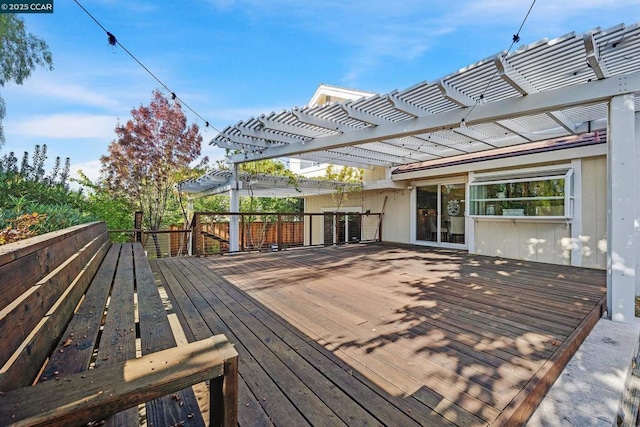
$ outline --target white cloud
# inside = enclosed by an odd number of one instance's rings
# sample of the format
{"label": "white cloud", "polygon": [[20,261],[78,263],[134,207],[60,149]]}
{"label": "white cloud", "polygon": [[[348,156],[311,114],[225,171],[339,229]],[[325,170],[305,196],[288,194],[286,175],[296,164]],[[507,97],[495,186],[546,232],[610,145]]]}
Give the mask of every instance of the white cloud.
{"label": "white cloud", "polygon": [[[79,170],[81,170],[83,174],[93,182],[97,182],[100,176],[101,162],[98,160],[89,161],[75,164],[72,164],[70,168],[70,177],[74,179],[80,179],[80,175],[78,173]],[[69,183],[70,188],[77,191],[81,186],[77,183],[73,181]]]}
{"label": "white cloud", "polygon": [[99,107],[104,108],[118,109],[123,108],[120,102],[103,94],[90,90],[82,86],[74,84],[59,84],[55,85],[47,84],[36,84],[34,90],[39,96],[47,96],[54,97],[78,104],[82,105]]}
{"label": "white cloud", "polygon": [[117,123],[117,117],[106,115],[98,115],[71,113],[62,113],[46,116],[37,116],[17,121],[5,122],[5,131],[8,136],[15,135],[35,137],[41,137],[58,139],[79,138],[95,138],[111,140],[115,137],[114,130]]}

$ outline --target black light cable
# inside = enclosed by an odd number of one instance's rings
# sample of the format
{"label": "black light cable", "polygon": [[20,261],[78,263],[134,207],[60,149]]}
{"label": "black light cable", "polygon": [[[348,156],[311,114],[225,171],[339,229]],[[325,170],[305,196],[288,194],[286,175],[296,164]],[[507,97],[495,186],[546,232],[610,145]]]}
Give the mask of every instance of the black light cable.
{"label": "black light cable", "polygon": [[134,55],[124,46],[118,40],[115,35],[108,31],[78,0],[73,1],[107,34],[109,46],[118,46],[123,50],[148,73],[152,77],[171,95],[171,99],[175,101],[179,101],[182,105],[190,111],[204,123],[206,128],[211,128],[219,133],[219,134],[224,135],[221,131],[214,126],[207,120],[206,120],[196,111],[177,95],[147,67]]}
{"label": "black light cable", "polygon": [[[471,108],[467,114],[463,117],[460,123],[460,127],[466,127],[466,118],[472,113],[475,108],[479,103],[483,105],[486,104],[486,99],[485,95],[492,83],[498,73],[498,69],[496,69],[488,83],[480,95],[479,98]],[[505,57],[509,54],[514,45],[520,41],[520,34],[537,0],[533,0],[520,26],[517,31],[512,37],[512,41],[509,47],[506,52]]]}

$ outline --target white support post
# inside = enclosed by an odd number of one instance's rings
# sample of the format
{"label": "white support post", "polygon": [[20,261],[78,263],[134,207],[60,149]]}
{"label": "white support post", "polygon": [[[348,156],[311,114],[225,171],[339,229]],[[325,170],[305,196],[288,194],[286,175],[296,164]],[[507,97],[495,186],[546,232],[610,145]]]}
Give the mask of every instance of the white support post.
{"label": "white support post", "polygon": [[[229,193],[230,197],[230,212],[236,213],[240,211],[239,196],[238,169],[238,164],[234,162],[233,169],[231,188]],[[239,252],[239,215],[231,215],[229,227],[229,252]]]}
{"label": "white support post", "polygon": [[571,162],[573,170],[573,187],[573,217],[571,221],[571,248],[570,264],[573,266],[582,266],[583,254],[583,242],[582,238],[583,230],[583,214],[582,191],[582,159],[575,159]]}
{"label": "white support post", "polygon": [[[635,167],[635,175],[634,182],[636,183],[635,192],[635,218],[634,216],[636,254],[635,269],[636,274],[635,279],[635,296],[640,296],[640,167]],[[640,112],[635,112],[635,166],[640,165]]]}
{"label": "white support post", "polygon": [[635,108],[633,95],[620,95],[612,98],[609,105],[608,118],[608,180],[607,209],[608,213],[607,226],[607,305],[609,316],[613,321],[632,322],[635,317],[636,258],[635,241],[636,231],[634,222],[637,221],[637,197],[635,181],[637,176],[635,159],[636,159],[635,147],[636,141]]}

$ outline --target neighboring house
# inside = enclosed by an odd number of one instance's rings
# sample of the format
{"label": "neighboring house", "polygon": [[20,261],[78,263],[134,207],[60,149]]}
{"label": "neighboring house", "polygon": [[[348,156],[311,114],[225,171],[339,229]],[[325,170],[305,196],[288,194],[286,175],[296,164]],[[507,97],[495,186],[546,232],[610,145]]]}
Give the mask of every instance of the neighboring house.
{"label": "neighboring house", "polygon": [[[333,86],[325,84],[320,84],[316,91],[308,103],[305,108],[312,108],[321,107],[328,104],[341,102],[374,96],[375,93],[361,91]],[[307,177],[320,177],[326,175],[326,169],[331,164],[310,160],[304,160],[296,158],[289,158],[289,169],[296,174]]]}
{"label": "neighboring house", "polygon": [[[341,211],[384,212],[382,239],[386,241],[459,249],[492,256],[607,269],[608,309],[613,320],[630,321],[634,316],[634,295],[640,295],[640,150],[640,25],[620,25],[604,31],[598,28],[583,34],[571,33],[550,41],[545,39],[509,53],[502,52],[430,83],[422,82],[401,91],[326,104],[316,104],[252,118],[226,128],[210,143],[237,151],[230,162],[239,163],[269,158],[293,157],[309,163],[343,165],[365,168],[364,192],[353,194],[340,207]],[[337,208],[335,200],[327,195],[305,196],[306,212],[329,212]]]}

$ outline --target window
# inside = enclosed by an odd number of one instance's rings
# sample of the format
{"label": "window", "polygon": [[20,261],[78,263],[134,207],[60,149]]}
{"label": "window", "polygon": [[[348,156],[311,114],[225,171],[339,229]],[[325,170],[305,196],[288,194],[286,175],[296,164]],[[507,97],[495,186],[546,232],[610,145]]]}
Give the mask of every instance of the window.
{"label": "window", "polygon": [[479,174],[475,176],[469,187],[470,195],[470,215],[488,217],[500,216],[505,217],[572,218],[573,192],[573,170],[567,167],[550,169],[549,168],[486,174]]}

